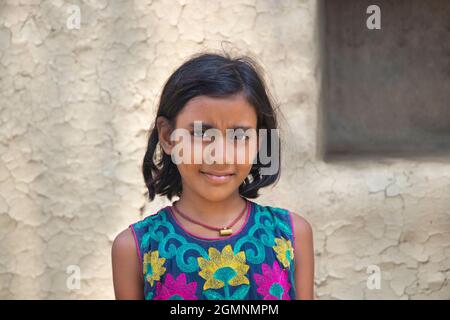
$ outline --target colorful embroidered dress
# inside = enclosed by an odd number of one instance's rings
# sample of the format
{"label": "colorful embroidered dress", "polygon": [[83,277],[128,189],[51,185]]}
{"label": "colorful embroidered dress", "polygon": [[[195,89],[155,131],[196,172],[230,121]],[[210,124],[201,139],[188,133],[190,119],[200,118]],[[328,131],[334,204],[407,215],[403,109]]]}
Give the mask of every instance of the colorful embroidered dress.
{"label": "colorful embroidered dress", "polygon": [[294,263],[294,240],[292,213],[286,209],[260,205],[248,199],[246,220],[242,227],[231,235],[218,238],[206,238],[194,235],[185,229],[173,214],[171,206],[160,209],[156,214],[148,216],[142,220],[130,225],[134,235],[144,278],[144,297],[148,300],[245,300],[295,300]]}

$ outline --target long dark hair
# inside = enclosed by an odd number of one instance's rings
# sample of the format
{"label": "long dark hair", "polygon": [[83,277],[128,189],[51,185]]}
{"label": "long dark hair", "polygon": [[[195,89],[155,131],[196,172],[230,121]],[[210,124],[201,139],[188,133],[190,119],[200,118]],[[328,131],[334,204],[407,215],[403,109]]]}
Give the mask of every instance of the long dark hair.
{"label": "long dark hair", "polygon": [[[166,154],[158,144],[159,140],[156,124],[156,118],[162,116],[168,119],[171,123],[175,123],[175,118],[188,101],[196,96],[225,97],[242,93],[250,105],[254,107],[257,114],[257,129],[267,129],[267,150],[272,158],[271,139],[278,139],[278,135],[274,136],[271,129],[277,129],[276,109],[262,77],[262,70],[256,61],[248,56],[240,56],[232,59],[227,53],[222,54],[212,53],[201,53],[193,56],[179,67],[169,78],[165,84],[161,95],[155,120],[150,130],[147,148],[143,162],[142,171],[150,200],[154,199],[156,194],[164,196],[171,200],[173,196],[180,196],[182,191],[181,177],[177,167],[172,161],[171,156]],[[280,175],[280,165],[274,175],[261,175],[260,171],[261,167],[268,167],[272,164],[262,164],[258,153],[256,163],[252,166],[250,173],[239,187],[240,195],[247,198],[258,198],[258,189],[272,184],[278,180]],[[277,162],[281,164],[281,151]]]}

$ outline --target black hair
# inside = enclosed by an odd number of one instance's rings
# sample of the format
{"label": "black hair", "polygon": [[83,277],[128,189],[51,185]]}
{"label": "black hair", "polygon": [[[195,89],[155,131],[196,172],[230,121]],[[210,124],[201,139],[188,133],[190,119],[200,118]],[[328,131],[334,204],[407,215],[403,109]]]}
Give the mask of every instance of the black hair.
{"label": "black hair", "polygon": [[[278,135],[274,136],[271,129],[277,129],[277,122],[276,109],[262,77],[262,69],[254,59],[248,56],[240,56],[232,59],[229,54],[205,53],[200,53],[192,56],[177,69],[169,78],[164,85],[160,99],[155,120],[149,132],[149,137],[146,151],[143,162],[142,169],[144,180],[147,187],[150,200],[154,199],[156,194],[164,196],[171,200],[173,196],[180,196],[182,191],[181,177],[177,167],[172,161],[171,156],[165,153],[158,144],[159,140],[156,124],[156,118],[163,116],[173,124],[177,115],[187,103],[191,99],[197,96],[224,97],[241,94],[245,97],[248,103],[254,107],[257,115],[257,129],[267,129],[266,139],[268,156],[272,157],[271,144],[271,139],[278,139]],[[269,167],[272,163],[264,164],[260,163],[259,151],[256,160],[247,176],[239,187],[240,195],[247,198],[258,198],[258,189],[272,184],[278,180],[280,175],[280,164],[274,175],[261,175],[260,171],[261,167]],[[281,164],[281,152],[278,152],[278,163]]]}

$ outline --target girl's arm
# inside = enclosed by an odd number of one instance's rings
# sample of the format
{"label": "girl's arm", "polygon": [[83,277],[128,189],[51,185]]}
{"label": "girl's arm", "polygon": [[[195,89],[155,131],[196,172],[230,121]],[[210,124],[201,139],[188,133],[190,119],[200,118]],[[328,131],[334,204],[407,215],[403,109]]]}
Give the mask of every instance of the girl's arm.
{"label": "girl's arm", "polygon": [[126,299],[144,299],[143,292],[143,276],[140,271],[141,269],[139,258],[137,253],[133,235],[131,230],[127,228],[118,235],[115,239],[112,246],[112,262],[113,280],[115,295],[116,300]]}
{"label": "girl's arm", "polygon": [[296,300],[314,300],[314,256],[313,235],[312,228],[306,219],[292,212],[292,216],[294,224],[295,243],[294,246],[295,277],[296,289]]}

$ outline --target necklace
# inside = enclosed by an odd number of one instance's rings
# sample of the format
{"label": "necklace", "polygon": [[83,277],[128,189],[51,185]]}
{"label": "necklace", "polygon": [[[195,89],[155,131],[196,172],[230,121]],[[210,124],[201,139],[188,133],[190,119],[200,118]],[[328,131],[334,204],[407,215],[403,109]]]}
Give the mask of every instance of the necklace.
{"label": "necklace", "polygon": [[173,207],[178,214],[187,220],[191,222],[202,226],[211,230],[219,231],[220,236],[227,236],[232,234],[233,232],[232,228],[237,222],[244,214],[247,210],[249,203],[246,199],[246,204],[244,208],[237,218],[233,220],[231,224],[226,227],[222,227],[222,228],[218,227],[210,226],[203,223],[195,220],[183,213],[176,207],[176,203],[174,201],[173,206]]}

